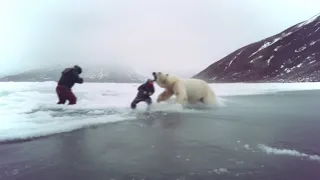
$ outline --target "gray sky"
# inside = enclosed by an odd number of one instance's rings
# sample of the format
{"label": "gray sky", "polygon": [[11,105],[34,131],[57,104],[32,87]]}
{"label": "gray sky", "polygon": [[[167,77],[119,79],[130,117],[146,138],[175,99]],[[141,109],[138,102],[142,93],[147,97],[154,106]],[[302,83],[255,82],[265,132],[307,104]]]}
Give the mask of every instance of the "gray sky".
{"label": "gray sky", "polygon": [[202,0],[0,0],[0,75],[37,67],[47,66],[60,63],[68,65],[75,63],[80,65],[86,63],[110,64],[115,62],[128,64],[140,72],[147,73],[154,71],[162,71],[173,72],[177,74],[189,73],[194,74],[239,48],[245,45],[277,33],[299,22],[307,19],[319,13],[320,1],[313,0]]}

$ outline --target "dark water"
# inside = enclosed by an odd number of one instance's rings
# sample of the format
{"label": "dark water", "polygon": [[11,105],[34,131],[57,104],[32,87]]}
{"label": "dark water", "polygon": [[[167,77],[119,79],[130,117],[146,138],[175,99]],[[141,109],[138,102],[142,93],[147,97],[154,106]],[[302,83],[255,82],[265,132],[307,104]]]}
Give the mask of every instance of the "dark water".
{"label": "dark water", "polygon": [[[157,113],[148,115],[144,114],[137,115],[137,120],[133,120],[105,125],[93,128],[89,128],[30,141],[4,144],[0,144],[0,179],[61,180],[83,180],[158,179],[171,179],[175,180],[192,179],[216,179],[227,180],[231,179],[244,180],[258,179],[263,180],[313,180],[320,179],[320,108],[320,91],[306,91],[304,92],[291,92],[268,95],[241,96],[228,97],[227,106],[211,112],[195,113]],[[267,153],[268,148],[274,153]],[[287,149],[282,151],[277,149]]]}

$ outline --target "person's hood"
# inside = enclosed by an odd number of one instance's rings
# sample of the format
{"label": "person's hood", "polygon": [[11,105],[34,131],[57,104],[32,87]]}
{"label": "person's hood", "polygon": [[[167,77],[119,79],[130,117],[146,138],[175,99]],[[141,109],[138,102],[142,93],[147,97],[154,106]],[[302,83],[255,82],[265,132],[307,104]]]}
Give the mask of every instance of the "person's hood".
{"label": "person's hood", "polygon": [[82,68],[80,66],[76,65],[74,67],[75,72],[78,72],[76,73],[81,74],[82,72]]}

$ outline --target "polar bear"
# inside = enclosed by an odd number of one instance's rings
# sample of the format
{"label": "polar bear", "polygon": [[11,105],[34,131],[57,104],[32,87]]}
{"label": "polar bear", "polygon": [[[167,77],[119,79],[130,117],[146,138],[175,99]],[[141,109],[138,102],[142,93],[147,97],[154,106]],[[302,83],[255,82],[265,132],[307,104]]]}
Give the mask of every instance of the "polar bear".
{"label": "polar bear", "polygon": [[173,95],[177,96],[175,102],[184,106],[188,104],[195,104],[200,102],[206,105],[212,105],[216,104],[216,95],[206,82],[202,80],[198,79],[191,78],[187,79],[181,79],[175,76],[170,75],[162,72],[154,72],[152,73],[154,80],[158,86],[165,89],[157,98],[157,102],[165,101],[169,99]]}

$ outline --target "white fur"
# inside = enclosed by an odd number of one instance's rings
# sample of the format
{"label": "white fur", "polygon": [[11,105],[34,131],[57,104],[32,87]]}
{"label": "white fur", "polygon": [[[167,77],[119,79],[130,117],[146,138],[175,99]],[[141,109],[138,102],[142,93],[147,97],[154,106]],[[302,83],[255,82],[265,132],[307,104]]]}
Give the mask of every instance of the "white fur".
{"label": "white fur", "polygon": [[164,101],[168,99],[173,95],[177,96],[176,97],[176,103],[183,105],[190,104],[200,103],[201,101],[199,100],[203,100],[203,103],[207,105],[212,105],[216,103],[216,99],[215,94],[207,83],[203,80],[190,78],[191,79],[181,79],[177,77],[166,74],[159,72],[157,73],[156,74],[156,81],[157,85],[165,89],[158,97],[157,102],[159,102]]}

